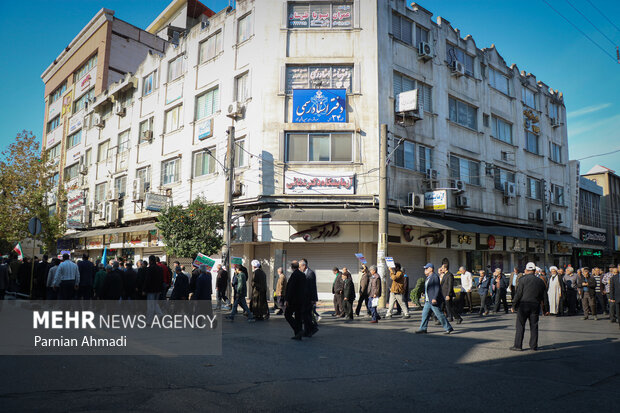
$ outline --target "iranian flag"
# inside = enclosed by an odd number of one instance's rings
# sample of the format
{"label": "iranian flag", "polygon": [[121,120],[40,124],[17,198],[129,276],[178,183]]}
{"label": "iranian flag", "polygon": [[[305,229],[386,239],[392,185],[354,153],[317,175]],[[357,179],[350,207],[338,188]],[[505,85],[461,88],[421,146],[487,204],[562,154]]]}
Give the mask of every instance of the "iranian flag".
{"label": "iranian flag", "polygon": [[14,250],[18,255],[18,259],[21,260],[23,259],[23,252],[22,250],[21,243],[18,242],[16,246],[15,245]]}

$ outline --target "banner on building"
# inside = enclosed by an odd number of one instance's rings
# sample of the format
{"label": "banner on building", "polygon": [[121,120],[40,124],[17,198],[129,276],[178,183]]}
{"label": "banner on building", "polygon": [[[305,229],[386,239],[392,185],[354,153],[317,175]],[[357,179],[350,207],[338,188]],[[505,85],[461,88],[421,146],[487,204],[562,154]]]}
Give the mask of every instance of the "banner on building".
{"label": "banner on building", "polygon": [[580,229],[580,239],[583,243],[587,244],[602,245],[607,245],[607,237],[606,233],[595,231],[588,230],[584,229]]}
{"label": "banner on building", "polygon": [[293,89],[293,123],[342,123],[346,122],[346,89]]}
{"label": "banner on building", "polygon": [[306,174],[302,174],[294,172],[287,172],[285,175],[285,186],[284,190],[285,194],[355,194],[355,175],[347,174],[314,175]]}
{"label": "banner on building", "polygon": [[86,201],[82,190],[70,190],[67,195],[67,213],[66,226],[69,228],[82,228],[87,221],[86,212]]}
{"label": "banner on building", "polygon": [[447,190],[438,190],[436,191],[426,192],[424,195],[424,209],[431,210],[443,210],[447,209]]}

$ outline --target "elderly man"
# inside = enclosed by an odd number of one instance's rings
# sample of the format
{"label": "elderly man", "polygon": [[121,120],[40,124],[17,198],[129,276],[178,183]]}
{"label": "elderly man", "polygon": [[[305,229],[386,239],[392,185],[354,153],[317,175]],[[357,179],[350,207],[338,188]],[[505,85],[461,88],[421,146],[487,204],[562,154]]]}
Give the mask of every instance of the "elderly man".
{"label": "elderly man", "polygon": [[426,299],[422,315],[422,319],[420,327],[416,332],[416,334],[426,334],[428,325],[432,311],[440,322],[444,329],[446,334],[449,334],[454,330],[441,310],[441,305],[445,299],[442,292],[439,276],[434,271],[434,265],[431,263],[427,263],[424,267],[424,271],[426,276],[425,287],[425,295]]}
{"label": "elderly man", "polygon": [[517,312],[516,331],[514,345],[509,349],[515,351],[521,351],[525,328],[525,322],[529,319],[530,327],[530,349],[534,351],[538,350],[538,325],[540,309],[545,300],[545,295],[546,287],[544,282],[533,274],[536,269],[534,262],[529,262],[526,266],[525,274],[520,280],[518,285],[513,303],[512,312]]}
{"label": "elderly man", "polygon": [[598,320],[596,308],[596,281],[590,273],[590,269],[588,267],[584,267],[580,270],[582,274],[579,280],[579,284],[582,300],[582,306],[584,313],[584,320],[588,320],[591,314],[595,320]]}
{"label": "elderly man", "polygon": [[257,260],[252,260],[251,264],[254,272],[251,285],[252,285],[252,292],[250,304],[250,309],[257,320],[269,319],[269,312],[267,300],[267,286],[266,275],[261,268],[261,263]]}
{"label": "elderly man", "polygon": [[461,280],[461,291],[459,297],[459,301],[462,303],[464,311],[466,301],[469,308],[469,312],[472,313],[473,311],[472,295],[473,281],[473,277],[471,272],[467,271],[465,267],[461,266],[459,269],[458,274],[460,274]]}
{"label": "elderly man", "polygon": [[505,313],[508,314],[507,294],[508,284],[508,280],[504,276],[500,268],[496,268],[493,275],[493,279],[492,284],[495,294],[494,313],[499,312],[501,304],[503,303]]}
{"label": "elderly man", "polygon": [[233,279],[233,285],[235,289],[236,293],[234,301],[232,308],[231,314],[224,318],[234,321],[238,306],[241,306],[244,311],[248,314],[248,322],[255,322],[255,320],[252,313],[248,307],[246,302],[247,288],[246,282],[247,280],[247,274],[243,271],[243,267],[240,265],[235,265],[235,276]]}
{"label": "elderly man", "polygon": [[609,265],[609,271],[603,275],[601,280],[603,297],[605,305],[605,312],[609,312],[610,316],[610,322],[614,323],[615,319],[615,306],[609,302],[610,290],[610,281],[613,276],[613,272],[616,267],[615,265]]}
{"label": "elderly man", "polygon": [[378,299],[381,297],[382,290],[381,279],[377,272],[377,268],[374,264],[370,268],[370,274],[368,290],[369,294],[368,304],[368,308],[371,314],[372,318],[371,323],[377,323],[380,318],[377,312]]}
{"label": "elderly man", "polygon": [[282,314],[284,307],[285,296],[287,285],[287,280],[286,275],[282,267],[277,268],[278,277],[277,284],[275,292],[275,299],[277,303],[278,309],[275,314]]}
{"label": "elderly man", "polygon": [[75,298],[76,292],[79,288],[80,279],[80,275],[78,267],[70,258],[69,254],[63,254],[63,262],[58,267],[56,271],[53,283],[54,288],[60,288],[59,296],[58,298],[62,300],[70,300]]}
{"label": "elderly man", "polygon": [[211,301],[212,297],[212,275],[208,269],[207,265],[203,264],[199,266],[200,274],[196,281],[196,287],[195,292],[192,296],[192,300],[204,300]]}
{"label": "elderly man", "polygon": [[405,278],[400,263],[395,263],[395,267],[390,269],[390,277],[392,280],[392,284],[390,290],[390,295],[387,313],[386,314],[386,318],[392,318],[392,310],[396,302],[399,303],[404,313],[404,318],[406,319],[410,318],[408,308],[404,302],[403,297],[405,293]]}
{"label": "elderly man", "polygon": [[558,271],[557,267],[553,266],[550,269],[550,275],[548,288],[547,292],[549,301],[549,310],[551,314],[555,314],[557,316],[560,314],[561,310],[562,283]]}
{"label": "elderly man", "polygon": [[568,267],[564,276],[563,279],[566,295],[566,303],[568,307],[568,315],[576,315],[577,311],[577,300],[579,279],[578,275],[574,271],[573,267]]}
{"label": "elderly man", "polygon": [[612,276],[610,279],[610,293],[609,298],[610,302],[615,308],[615,313],[617,317],[620,315],[620,281],[619,268],[617,268],[612,270]]}

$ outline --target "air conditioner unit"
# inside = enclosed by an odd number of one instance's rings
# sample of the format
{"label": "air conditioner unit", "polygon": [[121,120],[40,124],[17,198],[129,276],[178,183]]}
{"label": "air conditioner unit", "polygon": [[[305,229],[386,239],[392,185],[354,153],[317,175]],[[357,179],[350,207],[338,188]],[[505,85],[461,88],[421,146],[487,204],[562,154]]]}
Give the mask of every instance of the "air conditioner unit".
{"label": "air conditioner unit", "polygon": [[113,199],[117,200],[121,198],[121,195],[120,188],[116,187],[114,187],[113,192]]}
{"label": "air conditioner unit", "polygon": [[227,116],[234,119],[240,117],[242,114],[243,109],[243,105],[240,102],[236,101],[231,103],[228,107],[227,112]]}
{"label": "air conditioner unit", "polygon": [[559,127],[560,125],[559,119],[555,118],[550,118],[551,124],[552,127],[555,128]]}
{"label": "air conditioner unit", "polygon": [[106,220],[107,214],[106,203],[104,202],[100,202],[97,207],[97,210],[99,215],[99,219],[102,220]]}
{"label": "air conditioner unit", "polygon": [[116,199],[114,196],[114,191],[110,189],[107,193],[106,201],[110,201]]}
{"label": "air conditioner unit", "polygon": [[433,49],[431,45],[431,44],[424,42],[420,42],[418,46],[418,55],[420,59],[426,61],[432,59],[434,55],[433,53]]}
{"label": "air conditioner unit", "polygon": [[147,130],[143,132],[143,139],[148,141],[151,142],[153,138],[153,131],[151,130]]}
{"label": "air conditioner unit", "polygon": [[105,126],[105,122],[99,114],[94,114],[93,117],[93,126],[100,128],[102,128]]}
{"label": "air conditioner unit", "polygon": [[107,223],[113,223],[117,220],[118,214],[118,209],[116,204],[109,201],[106,205],[106,215],[105,219]]}
{"label": "air conditioner unit", "polygon": [[239,197],[242,195],[243,185],[239,179],[235,180],[234,185],[232,196],[235,197]]}
{"label": "air conditioner unit", "polygon": [[436,180],[438,175],[438,174],[437,170],[433,169],[427,169],[426,172],[426,179],[429,180]]}
{"label": "air conditioner unit", "polygon": [[543,220],[543,210],[541,209],[537,209],[536,212],[536,220],[541,221]]}
{"label": "air conditioner unit", "polygon": [[117,102],[114,107],[114,113],[117,115],[122,117],[126,115],[126,108],[122,106],[123,105],[119,102]]}
{"label": "air conditioner unit", "polygon": [[88,205],[90,211],[94,213],[97,213],[98,209],[98,205],[93,199]]}
{"label": "air conditioner unit", "polygon": [[420,194],[410,193],[408,193],[407,200],[407,207],[418,208],[424,208],[424,196]]}
{"label": "air conditioner unit", "polygon": [[464,192],[465,192],[466,188],[465,182],[462,180],[451,180],[450,184],[451,188],[455,190],[456,192],[456,194],[460,194]]}
{"label": "air conditioner unit", "polygon": [[535,213],[533,212],[528,212],[528,220],[535,220]]}
{"label": "air conditioner unit", "polygon": [[208,28],[210,23],[207,17],[208,16],[203,15],[201,15],[201,30]]}
{"label": "air conditioner unit", "polygon": [[143,179],[139,178],[138,178],[133,181],[133,201],[140,201],[144,199],[145,189],[145,187]]}
{"label": "air conditioner unit", "polygon": [[513,198],[516,197],[516,184],[511,182],[505,182],[504,185],[504,196],[509,198]]}
{"label": "air conditioner unit", "polygon": [[455,76],[459,77],[465,75],[465,68],[464,64],[457,60],[454,60],[451,65],[452,74]]}
{"label": "air conditioner unit", "polygon": [[469,208],[469,201],[467,197],[465,196],[460,195],[456,197],[456,207],[459,208]]}
{"label": "air conditioner unit", "polygon": [[555,210],[552,214],[552,218],[554,223],[562,223],[563,221],[563,216],[562,212],[556,211]]}

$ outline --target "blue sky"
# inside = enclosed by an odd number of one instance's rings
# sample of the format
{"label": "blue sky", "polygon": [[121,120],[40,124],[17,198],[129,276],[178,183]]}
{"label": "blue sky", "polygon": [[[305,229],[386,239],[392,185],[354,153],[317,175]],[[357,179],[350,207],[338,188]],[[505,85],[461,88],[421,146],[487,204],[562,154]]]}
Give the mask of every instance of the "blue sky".
{"label": "blue sky", "polygon": [[[568,116],[569,143],[570,159],[577,159],[620,148],[620,66],[590,42],[558,15],[541,0],[522,1],[486,0],[426,0],[419,3],[434,13],[434,19],[440,15],[461,30],[462,37],[471,33],[480,49],[494,44],[508,64],[516,63],[520,70],[533,73],[540,80],[564,93]],[[0,33],[5,41],[1,56],[0,75],[3,100],[0,127],[0,148],[4,149],[21,129],[32,130],[38,137],[42,134],[44,106],[41,73],[102,6],[115,11],[115,16],[144,29],[167,5],[169,0],[32,0],[27,2],[6,2],[3,6],[3,23],[0,27]],[[611,44],[564,0],[546,0],[554,7],[596,41],[615,57],[615,51]],[[619,46],[620,33],[585,0],[568,0]],[[620,2],[615,0],[590,0],[618,26],[620,26]],[[598,162],[620,172],[620,153],[581,161],[583,173]],[[228,5],[228,0],[204,0],[203,3],[217,11]]]}

